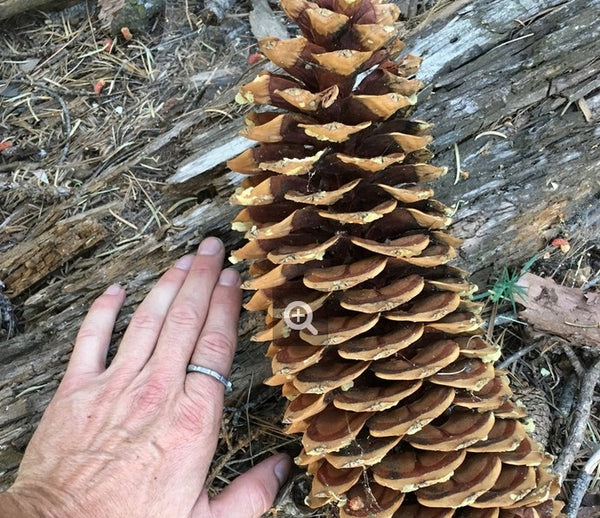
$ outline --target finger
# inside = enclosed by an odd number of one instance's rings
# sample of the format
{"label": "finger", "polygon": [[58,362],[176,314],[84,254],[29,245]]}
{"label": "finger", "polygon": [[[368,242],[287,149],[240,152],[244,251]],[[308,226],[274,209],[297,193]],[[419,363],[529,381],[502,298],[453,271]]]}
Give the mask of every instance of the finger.
{"label": "finger", "polygon": [[67,370],[65,374],[65,380],[71,378],[75,379],[92,375],[97,375],[105,370],[107,353],[116,319],[125,299],[125,292],[121,286],[115,284],[108,287],[104,293],[94,301],[82,323],[76,339],[75,344]]}
{"label": "finger", "polygon": [[184,282],[195,255],[187,255],[180,258],[173,267],[163,274],[155,286],[146,297],[135,312],[124,335],[116,355],[108,370],[114,371],[125,369],[136,374],[141,370],[151,356],[157,341],[170,306]]}
{"label": "finger", "polygon": [[209,237],[202,242],[181,288],[170,306],[153,355],[148,364],[149,368],[171,379],[178,379],[182,380],[185,375],[185,369],[206,320],[213,291],[220,274],[224,257],[224,248],[220,240],[214,237]]}
{"label": "finger", "polygon": [[[213,518],[258,518],[271,508],[279,489],[287,479],[291,465],[288,455],[276,455],[262,462],[237,478],[219,495],[210,503]],[[192,512],[192,518],[200,518],[200,514]]]}
{"label": "finger", "polygon": [[[209,312],[204,326],[191,356],[191,363],[213,370],[225,377],[228,376],[237,342],[238,332],[238,321],[241,305],[240,277],[237,271],[230,269],[224,269],[221,274],[212,295]],[[194,399],[208,400],[220,406],[219,402],[225,386],[216,379],[208,375],[193,372],[186,375],[184,390]],[[207,394],[212,394],[216,397],[207,398]]]}

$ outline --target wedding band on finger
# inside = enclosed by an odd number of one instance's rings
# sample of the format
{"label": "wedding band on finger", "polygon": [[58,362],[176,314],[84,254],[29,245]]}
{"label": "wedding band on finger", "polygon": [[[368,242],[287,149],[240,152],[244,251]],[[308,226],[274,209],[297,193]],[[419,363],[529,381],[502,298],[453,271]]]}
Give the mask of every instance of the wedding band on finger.
{"label": "wedding band on finger", "polygon": [[205,374],[212,377],[217,380],[224,385],[226,394],[232,393],[233,388],[232,383],[225,377],[219,373],[212,369],[189,363],[185,372],[190,373],[192,372]]}

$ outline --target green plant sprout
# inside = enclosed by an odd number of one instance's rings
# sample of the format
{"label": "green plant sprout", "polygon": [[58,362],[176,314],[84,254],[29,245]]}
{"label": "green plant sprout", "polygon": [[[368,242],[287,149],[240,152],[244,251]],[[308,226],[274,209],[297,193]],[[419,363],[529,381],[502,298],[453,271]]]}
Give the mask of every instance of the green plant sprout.
{"label": "green plant sprout", "polygon": [[516,296],[523,298],[526,294],[526,288],[517,284],[521,277],[528,272],[538,258],[538,253],[531,258],[519,269],[510,269],[504,266],[499,274],[492,277],[492,285],[487,291],[473,297],[473,300],[480,300],[488,297],[492,303],[496,304],[501,301],[506,301],[511,303],[514,312],[517,313],[516,304]]}

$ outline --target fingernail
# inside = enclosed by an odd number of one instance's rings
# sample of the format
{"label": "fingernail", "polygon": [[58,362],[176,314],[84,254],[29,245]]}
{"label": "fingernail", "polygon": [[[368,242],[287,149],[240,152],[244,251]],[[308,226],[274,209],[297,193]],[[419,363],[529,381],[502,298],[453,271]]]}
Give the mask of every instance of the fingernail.
{"label": "fingernail", "polygon": [[209,237],[202,241],[199,247],[198,254],[201,255],[213,255],[218,253],[222,248],[222,243],[218,238],[214,237]]}
{"label": "fingernail", "polygon": [[193,255],[186,255],[177,260],[174,266],[179,269],[186,270],[186,271],[190,269],[193,261],[194,257]]}
{"label": "fingernail", "polygon": [[281,486],[287,481],[291,466],[291,463],[289,457],[285,456],[274,466],[274,473],[279,482],[280,486]]}
{"label": "fingernail", "polygon": [[110,295],[115,295],[120,294],[123,290],[123,288],[118,284],[114,284],[110,286],[105,290],[105,294]]}
{"label": "fingernail", "polygon": [[230,269],[226,269],[221,272],[218,283],[225,286],[236,286],[240,284],[240,278],[239,274],[236,270]]}

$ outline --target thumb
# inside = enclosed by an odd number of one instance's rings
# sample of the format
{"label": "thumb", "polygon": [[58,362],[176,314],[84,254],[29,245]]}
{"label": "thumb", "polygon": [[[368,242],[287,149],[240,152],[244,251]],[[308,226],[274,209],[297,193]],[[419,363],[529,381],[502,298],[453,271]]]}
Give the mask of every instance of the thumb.
{"label": "thumb", "polygon": [[279,454],[265,460],[237,478],[210,503],[212,518],[258,518],[268,511],[272,505],[279,489],[286,480],[290,471],[291,461],[287,455]]}

